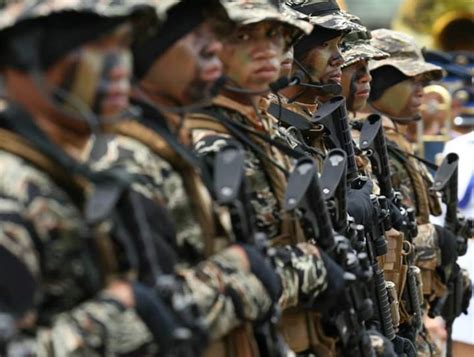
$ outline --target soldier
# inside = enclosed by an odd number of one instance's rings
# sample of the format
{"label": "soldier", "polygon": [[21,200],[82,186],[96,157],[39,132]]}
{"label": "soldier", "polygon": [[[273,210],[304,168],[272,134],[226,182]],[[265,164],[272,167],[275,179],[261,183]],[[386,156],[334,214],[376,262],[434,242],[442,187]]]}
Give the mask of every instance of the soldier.
{"label": "soldier", "polygon": [[[425,299],[431,307],[445,292],[449,271],[455,262],[457,255],[456,239],[451,232],[441,227],[432,225],[429,221],[429,215],[440,215],[440,204],[437,197],[430,190],[432,180],[425,166],[412,156],[411,146],[403,135],[406,125],[420,119],[420,109],[424,86],[431,80],[441,78],[442,74],[441,68],[425,62],[419,48],[410,36],[390,30],[382,29],[372,31],[372,45],[390,54],[391,58],[371,63],[372,89],[369,100],[370,109],[385,116],[384,128],[389,142],[389,152],[393,186],[401,192],[403,205],[416,208],[418,228],[418,234],[413,241],[416,250],[415,263],[422,269],[423,291]],[[430,355],[432,352],[424,334],[420,334],[417,338],[419,354]]]}
{"label": "soldier", "polygon": [[[268,1],[231,1],[226,4],[230,17],[236,20],[238,27],[226,41],[221,56],[226,74],[231,81],[213,101],[213,105],[188,116],[185,123],[192,131],[195,150],[209,161],[222,148],[229,144],[237,142],[245,147],[245,173],[250,205],[257,222],[257,228],[264,233],[277,249],[279,257],[287,257],[279,263],[287,272],[283,284],[292,283],[292,294],[284,291],[280,304],[284,310],[282,323],[283,333],[291,348],[297,352],[307,351],[329,353],[326,347],[322,346],[312,323],[308,326],[307,321],[319,322],[318,317],[300,308],[309,307],[328,306],[330,293],[336,296],[340,288],[340,268],[323,253],[306,243],[297,219],[282,211],[284,190],[286,185],[285,175],[290,165],[289,159],[273,145],[278,138],[276,120],[267,112],[268,102],[264,96],[268,93],[269,84],[278,78],[282,55],[295,39],[294,23],[298,20],[282,17]],[[302,280],[293,280],[297,276],[304,277],[311,285],[301,284]],[[315,302],[308,306],[308,298]],[[328,270],[327,282],[324,270]],[[255,132],[258,136],[249,134]],[[318,296],[324,291],[324,296]]]}
{"label": "soldier", "polygon": [[150,17],[152,8],[141,2],[91,1],[35,1],[12,1],[0,12],[0,66],[4,76],[6,93],[1,102],[0,125],[0,159],[2,170],[0,189],[0,257],[2,263],[0,308],[15,320],[11,326],[25,332],[16,344],[1,347],[6,355],[113,355],[147,351],[150,336],[135,310],[138,300],[129,283],[121,276],[104,276],[101,267],[102,258],[96,237],[88,227],[81,213],[87,184],[87,169],[79,164],[93,129],[101,118],[116,119],[126,114],[130,68],[130,40],[132,36],[132,19],[144,10]]}
{"label": "soldier", "polygon": [[[206,169],[188,148],[190,139],[181,117],[185,111],[203,104],[213,94],[213,85],[222,73],[222,65],[217,56],[222,46],[216,35],[224,35],[226,28],[231,26],[218,1],[210,1],[204,5],[188,0],[177,3],[158,3],[158,11],[165,19],[156,33],[152,32],[148,38],[136,41],[132,47],[135,60],[134,71],[137,81],[132,90],[132,103],[142,114],[135,120],[125,121],[107,126],[108,134],[98,137],[91,154],[96,169],[123,168],[135,178],[131,188],[133,195],[138,196],[144,211],[146,223],[156,246],[156,269],[150,269],[150,263],[140,272],[140,277],[150,285],[155,284],[157,275],[164,273],[175,277],[177,302],[190,301],[194,311],[192,320],[200,322],[193,331],[201,338],[211,340],[204,355],[215,356],[248,356],[259,355],[249,322],[265,319],[270,309],[281,293],[280,280],[254,246],[234,243],[226,224],[220,221],[221,214],[211,196],[212,183]],[[138,238],[140,221],[133,228]],[[180,318],[189,322],[189,318],[176,311]],[[283,293],[289,290],[284,284]],[[326,272],[321,265],[321,275]]]}

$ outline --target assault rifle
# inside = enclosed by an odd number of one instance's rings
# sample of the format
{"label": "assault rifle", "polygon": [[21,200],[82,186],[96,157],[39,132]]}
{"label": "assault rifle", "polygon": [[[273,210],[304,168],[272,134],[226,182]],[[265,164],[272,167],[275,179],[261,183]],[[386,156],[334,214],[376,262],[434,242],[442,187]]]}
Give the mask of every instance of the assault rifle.
{"label": "assault rifle", "polygon": [[[236,144],[228,144],[216,154],[214,165],[214,193],[218,204],[228,207],[234,233],[238,242],[250,244],[256,247],[266,256],[270,258],[274,254],[274,250],[268,246],[266,235],[255,230],[256,225],[247,195],[245,187],[244,176],[245,154],[241,147]],[[271,314],[268,320],[254,326],[254,332],[260,352],[262,356],[272,356],[279,357],[287,356],[289,349],[285,342],[279,333],[277,325],[279,320],[280,312],[278,306],[274,304]]]}
{"label": "assault rifle", "polygon": [[345,98],[341,96],[337,96],[332,98],[327,102],[321,105],[318,110],[313,114],[312,123],[316,125],[322,125],[324,128],[326,136],[326,141],[331,149],[336,148],[342,149],[346,153],[347,161],[347,176],[349,183],[352,187],[359,177],[358,171],[355,159],[355,155],[350,127],[348,121]]}
{"label": "assault rifle", "polygon": [[[387,216],[388,223],[387,227],[394,227],[403,232],[407,241],[413,244],[413,239],[417,234],[417,229],[415,213],[413,208],[406,209],[402,206],[400,193],[394,191],[392,186],[387,147],[383,129],[381,116],[377,114],[371,114],[365,120],[362,127],[360,137],[360,148],[365,152],[371,163],[372,168],[372,172],[377,178],[379,184],[381,195],[394,205],[395,205],[404,219],[400,222],[390,222],[390,216]],[[415,331],[415,335],[421,330],[423,323],[422,302],[423,296],[420,292],[420,287],[421,283],[420,276],[421,272],[414,264],[414,250],[410,249],[404,257],[405,261],[408,266],[406,288],[403,293],[406,304],[407,311],[413,318],[412,326]]]}
{"label": "assault rifle", "polygon": [[[366,234],[363,226],[355,226],[349,221],[346,208],[346,154],[341,149],[336,149],[330,151],[323,165],[323,173],[321,179],[323,197],[327,204],[330,213],[334,227],[339,234],[345,234],[351,238],[352,245],[360,254],[364,254],[368,262],[373,279],[366,279],[365,284],[369,285],[371,298],[375,303],[375,319],[381,325],[377,327],[385,336],[391,340],[395,337],[395,332],[392,318],[390,305],[385,283],[384,275],[378,264],[377,257],[379,253],[381,244],[385,244],[385,240],[377,245],[373,239],[374,235]],[[371,316],[365,316],[365,321],[369,320]],[[385,238],[378,236],[379,241]]]}
{"label": "assault rifle", "polygon": [[[385,197],[378,197],[372,195],[372,202],[377,212],[377,219],[365,233],[361,226],[357,231],[357,237],[359,237],[359,243],[353,246],[360,246],[367,254],[374,273],[374,280],[372,290],[373,299],[376,306],[376,318],[380,323],[379,329],[388,339],[393,340],[395,337],[395,332],[388,295],[386,290],[383,272],[378,266],[377,257],[387,253],[387,245],[385,240],[384,231],[391,229],[389,218],[388,204]],[[323,104],[313,116],[312,123],[323,125],[325,129],[327,141],[330,147],[342,149],[346,153],[347,167],[346,175],[347,179],[347,184],[339,186],[339,197],[344,197],[347,187],[358,189],[365,181],[359,174],[356,163],[354,145],[348,120],[345,97],[340,96],[331,98],[328,102]],[[339,221],[336,225],[338,229],[348,225],[343,221]],[[344,214],[340,213],[339,220],[344,218]],[[341,199],[337,205],[341,205]],[[344,191],[344,195],[340,193]]]}
{"label": "assault rifle", "polygon": [[[458,182],[458,164],[459,158],[457,154],[453,153],[449,153],[445,158],[435,175],[433,189],[442,194],[442,200],[446,205],[445,228],[451,231],[456,237],[456,245],[458,256],[465,255],[467,248],[467,240],[474,235],[474,225],[472,219],[466,219],[458,214],[458,198],[457,194]],[[447,357],[452,356],[452,325],[454,321],[463,311],[464,281],[461,271],[457,263],[454,263],[452,269],[447,285],[447,289],[445,293],[433,306],[429,313],[431,317],[441,315],[445,320],[448,334],[447,343]]]}
{"label": "assault rifle", "polygon": [[289,178],[285,199],[284,210],[289,211],[298,211],[301,215],[306,237],[333,258],[345,271],[344,276],[346,287],[342,301],[344,308],[339,307],[322,316],[325,322],[335,329],[340,339],[344,355],[365,356],[370,356],[374,353],[365,324],[366,315],[360,316],[358,309],[362,309],[366,314],[370,314],[371,305],[361,293],[358,285],[357,278],[369,270],[369,263],[365,254],[356,255],[353,250],[349,241],[343,236],[334,232],[331,221],[320,187],[315,164],[311,158],[303,158],[298,160],[294,169]]}

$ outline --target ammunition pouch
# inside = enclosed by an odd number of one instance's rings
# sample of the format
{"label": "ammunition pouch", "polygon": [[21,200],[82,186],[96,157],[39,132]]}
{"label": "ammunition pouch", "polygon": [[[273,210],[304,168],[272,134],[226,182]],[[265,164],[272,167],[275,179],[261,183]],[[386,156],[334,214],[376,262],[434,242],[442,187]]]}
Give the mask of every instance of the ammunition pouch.
{"label": "ammunition pouch", "polygon": [[280,323],[280,331],[282,335],[292,351],[299,353],[308,351],[320,356],[327,356],[332,357],[337,355],[336,344],[336,339],[326,336],[323,330],[321,316],[319,313],[308,311],[297,307],[295,308],[290,308],[284,311]]}
{"label": "ammunition pouch", "polygon": [[260,356],[257,344],[253,334],[251,323],[247,323],[235,329],[221,339],[211,342],[202,355],[205,357],[213,357],[217,356],[228,357],[255,357]]}

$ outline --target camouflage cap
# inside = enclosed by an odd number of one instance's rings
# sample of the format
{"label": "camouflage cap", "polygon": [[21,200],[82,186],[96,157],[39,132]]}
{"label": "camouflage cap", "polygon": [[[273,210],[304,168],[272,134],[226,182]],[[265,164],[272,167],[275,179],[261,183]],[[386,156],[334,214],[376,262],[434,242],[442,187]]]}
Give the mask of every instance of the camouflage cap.
{"label": "camouflage cap", "polygon": [[367,29],[362,25],[353,21],[354,19],[358,19],[357,17],[341,10],[336,1],[332,0],[289,0],[285,2],[295,10],[300,12],[308,16],[311,24],[325,28],[344,32],[359,31],[364,31]]}
{"label": "camouflage cap", "polygon": [[414,77],[419,75],[423,75],[429,80],[438,80],[442,78],[443,74],[442,68],[426,62],[422,54],[421,50],[415,42],[413,37],[403,33],[386,29],[378,29],[371,32],[372,37],[371,41],[371,45],[390,54],[390,57],[379,61],[371,62],[370,67],[371,71],[387,65],[394,67],[408,77]]}
{"label": "camouflage cap", "polygon": [[360,60],[379,60],[387,58],[391,55],[383,51],[378,49],[370,44],[371,35],[369,31],[364,31],[362,32],[352,32],[343,37],[340,46],[341,51],[344,61],[343,68],[351,65]]}
{"label": "camouflage cap", "polygon": [[265,21],[275,21],[286,25],[295,30],[294,39],[304,34],[308,34],[312,31],[313,27],[309,22],[303,19],[292,15],[288,10],[284,10],[278,0],[221,0],[230,18],[239,25],[247,25]]}
{"label": "camouflage cap", "polygon": [[14,27],[21,23],[31,20],[45,18],[55,14],[64,13],[86,13],[108,18],[121,17],[126,17],[141,12],[150,14],[154,11],[151,2],[147,0],[49,0],[38,0],[34,1],[30,0],[7,0],[5,5],[0,14],[0,34],[6,30]]}

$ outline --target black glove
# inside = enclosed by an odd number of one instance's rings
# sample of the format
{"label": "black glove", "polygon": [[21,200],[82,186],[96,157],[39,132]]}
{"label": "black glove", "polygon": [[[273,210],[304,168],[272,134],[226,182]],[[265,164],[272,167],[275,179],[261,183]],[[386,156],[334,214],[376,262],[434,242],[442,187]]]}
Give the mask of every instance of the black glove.
{"label": "black glove", "polygon": [[368,180],[362,187],[358,189],[354,189],[350,188],[347,193],[347,210],[350,215],[354,218],[356,224],[360,224],[366,226],[372,224],[374,215],[376,214],[374,206],[369,196],[372,194],[373,185],[372,181]]}
{"label": "black glove", "polygon": [[438,239],[439,245],[441,252],[441,266],[445,267],[454,264],[457,258],[457,238],[455,234],[449,230],[444,227],[438,225],[434,225],[435,228],[438,235]]}
{"label": "black glove", "polygon": [[273,302],[277,302],[282,294],[282,285],[279,277],[275,270],[271,265],[268,259],[261,254],[257,248],[251,245],[247,244],[241,244],[242,247],[246,253],[248,259],[250,263],[250,268],[252,273],[259,279],[266,289],[269,295]]}
{"label": "black glove", "polygon": [[159,346],[161,351],[169,351],[175,348],[174,344],[183,344],[189,342],[180,339],[192,338],[183,333],[186,330],[180,327],[170,308],[165,305],[155,290],[137,282],[132,285],[135,301],[135,309],[137,313],[153,335],[155,340]]}
{"label": "black glove", "polygon": [[345,303],[343,293],[346,286],[343,269],[331,258],[324,252],[320,251],[321,256],[327,271],[327,288],[322,294],[317,297],[315,301],[311,303],[311,307],[317,310],[317,311],[326,312],[335,305],[341,303]]}
{"label": "black glove", "polygon": [[392,341],[394,348],[395,352],[398,356],[409,357],[415,357],[417,356],[417,352],[415,347],[412,342],[408,339],[397,335]]}
{"label": "black glove", "polygon": [[461,309],[463,313],[467,315],[468,313],[468,308],[470,304],[471,296],[472,298],[473,290],[472,282],[469,278],[468,283],[468,284],[465,288],[463,293],[462,302],[462,307]]}
{"label": "black glove", "polygon": [[398,206],[396,205],[390,200],[389,202],[390,216],[393,227],[397,230],[404,233],[409,226],[409,223],[407,219],[401,212]]}

